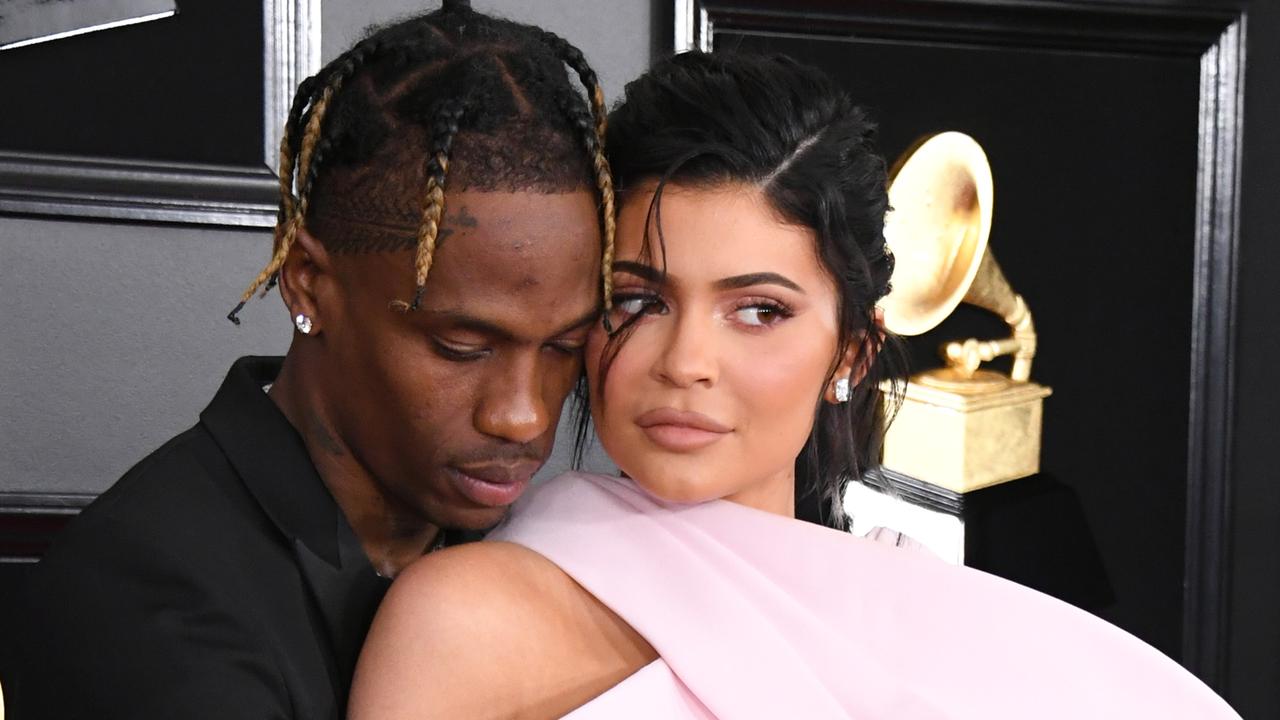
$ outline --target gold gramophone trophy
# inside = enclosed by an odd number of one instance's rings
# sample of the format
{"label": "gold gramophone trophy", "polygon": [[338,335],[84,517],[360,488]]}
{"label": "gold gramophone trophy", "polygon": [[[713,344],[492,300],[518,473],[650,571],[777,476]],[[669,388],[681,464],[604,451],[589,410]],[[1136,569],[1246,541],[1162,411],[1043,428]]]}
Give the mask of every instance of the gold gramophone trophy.
{"label": "gold gramophone trophy", "polygon": [[[904,399],[885,437],[883,464],[886,468],[959,494],[1038,473],[1043,400],[1052,390],[1030,381],[1031,364],[1036,350],[1036,334],[1026,302],[1010,286],[987,245],[993,209],[993,181],[986,155],[975,140],[959,132],[945,132],[928,138],[903,156],[893,173],[889,193],[892,209],[884,233],[896,260],[892,292],[881,302],[886,329],[901,335],[916,336],[937,327],[962,301],[991,311],[1007,322],[1012,334],[1005,339],[952,341],[941,348],[945,366],[910,377]],[[1008,376],[980,368],[981,363],[1005,355],[1013,355],[1012,370]]]}

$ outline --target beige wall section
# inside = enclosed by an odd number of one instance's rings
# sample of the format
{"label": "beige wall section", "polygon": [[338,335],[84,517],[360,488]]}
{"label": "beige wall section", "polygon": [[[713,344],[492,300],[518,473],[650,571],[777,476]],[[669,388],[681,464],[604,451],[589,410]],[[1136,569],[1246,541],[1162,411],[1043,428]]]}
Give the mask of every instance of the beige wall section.
{"label": "beige wall section", "polygon": [[[267,258],[269,232],[168,225],[109,224],[0,216],[0,491],[101,492],[141,457],[194,422],[237,355],[283,353],[290,338],[290,322],[276,295],[247,306],[239,329],[223,318],[244,286]],[[619,96],[623,84],[646,68],[650,55],[651,2],[641,0],[477,0],[475,8],[552,29],[580,47],[597,70],[611,100]],[[323,15],[323,48],[326,61],[360,37],[368,25],[385,22],[425,7],[410,0],[326,0]],[[547,472],[568,466],[569,433],[563,432]],[[598,467],[607,462],[596,451],[588,464]]]}

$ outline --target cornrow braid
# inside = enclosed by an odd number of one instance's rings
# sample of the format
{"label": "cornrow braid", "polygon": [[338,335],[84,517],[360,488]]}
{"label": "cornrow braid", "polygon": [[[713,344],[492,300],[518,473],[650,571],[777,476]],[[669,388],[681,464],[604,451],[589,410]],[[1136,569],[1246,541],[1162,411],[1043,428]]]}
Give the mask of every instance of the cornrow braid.
{"label": "cornrow braid", "polygon": [[[379,51],[382,42],[377,38],[369,38],[356,45],[327,66],[315,79],[317,88],[321,82],[325,84],[317,99],[311,90],[310,113],[307,117],[307,129],[300,144],[290,147],[292,157],[298,158],[297,166],[298,200],[282,198],[282,204],[288,204],[292,221],[287,224],[277,250],[281,255],[274,271],[270,273],[262,291],[263,298],[278,282],[280,269],[298,231],[303,226],[310,203],[311,190],[318,175],[322,160],[332,141],[323,134],[323,123],[333,99],[345,83]],[[296,179],[284,180],[285,170],[282,163],[282,190]],[[292,173],[294,167],[292,162],[287,169]],[[304,92],[300,86],[299,97]]]}
{"label": "cornrow braid", "polygon": [[[296,201],[293,193],[294,173],[294,162],[300,137],[298,130],[304,111],[313,103],[318,83],[317,75],[307,78],[299,85],[286,120],[279,150],[279,196],[276,228],[273,235],[273,260],[280,245],[282,236],[296,211]],[[227,318],[235,325],[241,324],[238,315],[262,281],[266,272],[265,268],[245,292],[235,307],[228,313]]]}
{"label": "cornrow braid", "polygon": [[298,130],[304,110],[314,101],[318,81],[316,76],[311,76],[301,83],[293,101],[286,121],[280,144],[279,174],[280,190],[279,210],[277,221],[278,225],[292,216],[296,205],[293,191],[294,147],[300,135]]}
{"label": "cornrow braid", "polygon": [[541,34],[543,40],[561,60],[575,72],[589,95],[594,123],[593,132],[583,133],[591,159],[597,186],[600,193],[603,237],[602,272],[602,288],[605,311],[603,321],[607,332],[613,332],[609,312],[612,308],[612,267],[615,251],[616,219],[613,175],[604,151],[608,115],[603,90],[594,71],[589,65],[580,50],[555,33],[543,30]]}
{"label": "cornrow braid", "polygon": [[[323,136],[323,122],[329,106],[344,83],[379,50],[380,40],[371,38],[357,44],[316,75],[308,78],[300,84],[289,113],[281,143],[279,178],[280,196],[277,226],[274,236],[272,257],[243,294],[239,302],[227,316],[234,324],[240,324],[238,314],[260,286],[264,297],[278,282],[279,272],[303,224],[309,205],[310,193],[328,142]],[[306,130],[300,137],[297,128],[305,122]],[[292,191],[297,182],[297,197]]]}
{"label": "cornrow braid", "polygon": [[296,206],[291,201],[292,213],[282,223],[278,223],[272,257],[243,294],[238,305],[228,316],[235,323],[237,319],[236,314],[261,286],[264,294],[274,287],[279,270],[283,264],[301,226],[308,207],[310,186],[315,176],[313,164],[320,139],[324,115],[338,87],[331,84],[322,92],[320,97],[312,106],[307,118],[307,128],[303,136],[298,158],[297,171],[304,180],[299,185]]}
{"label": "cornrow braid", "polygon": [[411,302],[393,301],[391,308],[402,311],[418,311],[425,291],[425,286],[433,260],[444,212],[445,200],[444,189],[447,178],[450,151],[459,127],[459,122],[465,110],[465,104],[461,101],[445,101],[437,112],[431,151],[427,163],[427,180],[422,219],[418,232],[415,260],[416,282],[415,292]]}
{"label": "cornrow braid", "polygon": [[[227,318],[239,325],[237,314],[258,289],[267,294],[277,283],[284,263],[302,228],[307,228],[331,253],[415,250],[415,292],[410,302],[395,300],[391,307],[404,311],[419,309],[442,232],[446,181],[459,189],[537,189],[556,192],[593,183],[601,195],[602,275],[605,305],[611,305],[615,223],[614,187],[603,147],[604,97],[596,76],[578,50],[559,37],[537,28],[476,13],[465,0],[445,0],[442,8],[375,31],[299,86],[286,121],[280,148],[279,208],[271,258]],[[567,64],[587,91],[585,104],[562,70]],[[465,139],[461,151],[453,149],[460,132]]]}

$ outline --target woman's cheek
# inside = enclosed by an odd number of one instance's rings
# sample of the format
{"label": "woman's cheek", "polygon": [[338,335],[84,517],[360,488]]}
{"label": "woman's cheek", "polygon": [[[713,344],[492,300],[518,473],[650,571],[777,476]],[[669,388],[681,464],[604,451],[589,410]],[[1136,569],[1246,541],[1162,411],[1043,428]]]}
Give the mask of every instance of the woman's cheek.
{"label": "woman's cheek", "polygon": [[812,428],[813,406],[810,400],[816,400],[821,393],[821,385],[834,353],[834,346],[828,351],[825,344],[813,336],[795,338],[778,337],[739,349],[732,364],[740,403],[756,441],[773,438],[769,444],[788,453],[794,448],[797,455]]}
{"label": "woman's cheek", "polygon": [[[610,444],[620,443],[629,423],[628,419],[637,394],[644,392],[643,378],[636,375],[643,370],[642,348],[634,334],[618,347],[615,343],[612,347],[607,344],[608,337],[601,331],[593,332],[586,345],[585,356],[593,415],[597,432],[607,451]],[[606,359],[611,352],[613,357],[608,360],[607,375],[602,375]]]}

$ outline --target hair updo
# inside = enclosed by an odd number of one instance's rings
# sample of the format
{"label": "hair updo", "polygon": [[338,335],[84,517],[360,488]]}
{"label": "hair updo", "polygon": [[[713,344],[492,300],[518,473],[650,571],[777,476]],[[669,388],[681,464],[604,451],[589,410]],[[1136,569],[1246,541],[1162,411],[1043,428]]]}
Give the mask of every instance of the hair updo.
{"label": "hair updo", "polygon": [[[875,304],[889,292],[894,261],[882,234],[888,203],[885,162],[873,146],[874,125],[826,73],[783,56],[688,52],[668,58],[626,86],[625,99],[610,114],[605,147],[619,194],[657,183],[652,217],[661,246],[660,201],[665,185],[707,189],[737,184],[759,187],[780,219],[814,230],[819,259],[837,287],[839,346],[825,380],[828,384],[847,349],[856,346],[865,374],[845,404],[818,403],[814,427],[796,463],[797,493],[819,493],[829,524],[844,525],[841,498],[845,483],[878,462],[885,423],[881,384],[889,379],[896,400],[905,362],[899,344],[875,322]],[[605,367],[629,334],[623,326],[606,346]]]}

